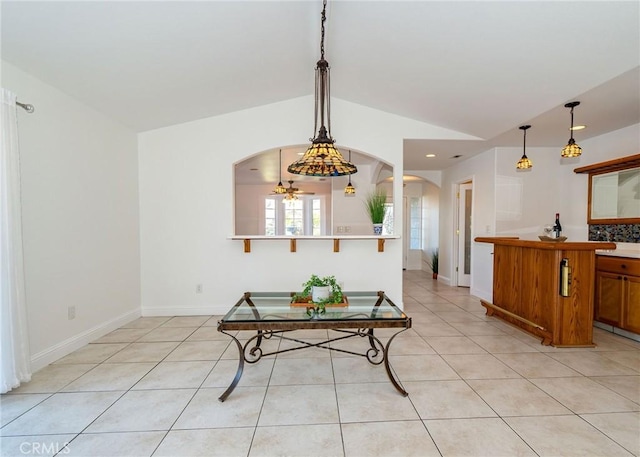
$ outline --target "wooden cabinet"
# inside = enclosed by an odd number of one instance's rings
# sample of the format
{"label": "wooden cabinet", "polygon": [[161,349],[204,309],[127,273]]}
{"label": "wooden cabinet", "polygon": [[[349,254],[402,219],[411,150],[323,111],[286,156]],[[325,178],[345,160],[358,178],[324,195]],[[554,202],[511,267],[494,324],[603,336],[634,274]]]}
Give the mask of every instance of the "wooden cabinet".
{"label": "wooden cabinet", "polygon": [[[478,237],[474,241],[494,243],[493,302],[481,301],[487,312],[542,338],[542,343],[557,346],[593,346],[593,325],[595,249],[615,249],[616,245],[612,243],[578,242],[544,242],[503,238]],[[561,277],[561,266],[565,261],[570,268],[570,280],[567,294],[560,292]]]}
{"label": "wooden cabinet", "polygon": [[636,333],[640,333],[640,259],[636,259],[621,257],[597,256],[596,263],[596,283],[594,313],[595,320]]}

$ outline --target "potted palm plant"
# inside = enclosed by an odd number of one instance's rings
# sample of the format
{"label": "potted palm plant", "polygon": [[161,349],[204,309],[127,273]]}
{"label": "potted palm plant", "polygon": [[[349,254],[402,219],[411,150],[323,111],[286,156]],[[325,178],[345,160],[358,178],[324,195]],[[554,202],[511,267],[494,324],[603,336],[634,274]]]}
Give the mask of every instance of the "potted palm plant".
{"label": "potted palm plant", "polygon": [[374,191],[368,194],[365,200],[365,206],[368,214],[373,225],[374,235],[382,235],[382,228],[386,211],[386,207],[387,195],[385,190],[381,188]]}
{"label": "potted palm plant", "polygon": [[439,253],[438,248],[435,248],[431,254],[430,258],[427,262],[432,271],[432,277],[433,279],[437,279],[439,266]]}

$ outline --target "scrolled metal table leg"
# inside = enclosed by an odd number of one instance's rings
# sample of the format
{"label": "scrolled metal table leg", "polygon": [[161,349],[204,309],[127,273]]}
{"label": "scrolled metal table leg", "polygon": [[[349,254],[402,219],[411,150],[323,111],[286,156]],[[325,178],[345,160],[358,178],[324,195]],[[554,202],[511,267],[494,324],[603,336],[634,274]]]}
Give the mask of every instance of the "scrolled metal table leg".
{"label": "scrolled metal table leg", "polygon": [[387,343],[384,349],[384,365],[388,376],[391,382],[398,391],[404,396],[408,396],[408,392],[407,392],[396,378],[392,372],[389,360],[389,348],[394,338],[401,333],[407,329],[403,329],[392,336]]}
{"label": "scrolled metal table leg", "polygon": [[239,358],[238,366],[236,374],[232,382],[222,395],[218,398],[220,402],[224,402],[226,399],[233,391],[239,382],[243,372],[244,365],[244,361],[243,348],[241,344],[238,339],[234,336],[230,334],[223,331],[222,333],[226,334],[232,338],[236,344],[238,348]]}

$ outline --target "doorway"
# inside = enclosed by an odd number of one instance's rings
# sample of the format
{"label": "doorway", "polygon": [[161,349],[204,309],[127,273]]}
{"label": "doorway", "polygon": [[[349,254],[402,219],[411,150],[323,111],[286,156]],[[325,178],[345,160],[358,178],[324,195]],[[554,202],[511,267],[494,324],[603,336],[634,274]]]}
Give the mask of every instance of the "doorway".
{"label": "doorway", "polygon": [[457,263],[456,267],[457,277],[456,286],[470,287],[471,279],[471,253],[472,221],[473,217],[472,212],[473,190],[473,185],[472,181],[459,183],[457,195],[458,208],[457,213],[457,226],[456,230],[457,238]]}

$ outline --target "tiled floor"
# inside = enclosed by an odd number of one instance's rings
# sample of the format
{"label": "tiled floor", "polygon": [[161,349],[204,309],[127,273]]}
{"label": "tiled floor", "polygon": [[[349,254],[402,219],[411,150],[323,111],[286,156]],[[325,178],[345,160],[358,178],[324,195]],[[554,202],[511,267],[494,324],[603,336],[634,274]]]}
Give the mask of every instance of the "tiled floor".
{"label": "tiled floor", "polygon": [[[239,386],[224,404],[216,400],[233,378],[237,362],[237,351],[228,337],[216,331],[217,316],[141,318],[37,372],[31,382],[1,397],[1,455],[36,455],[107,456],[483,456],[640,456],[640,343],[595,328],[596,349],[559,349],[541,346],[538,340],[486,315],[477,298],[470,297],[467,289],[442,286],[422,272],[406,272],[404,276],[405,310],[413,319],[413,328],[397,337],[392,344],[392,365],[410,396],[402,398],[388,381],[383,366],[371,366],[363,358],[317,349],[284,354],[247,366]],[[307,339],[322,336],[305,331]]]}

